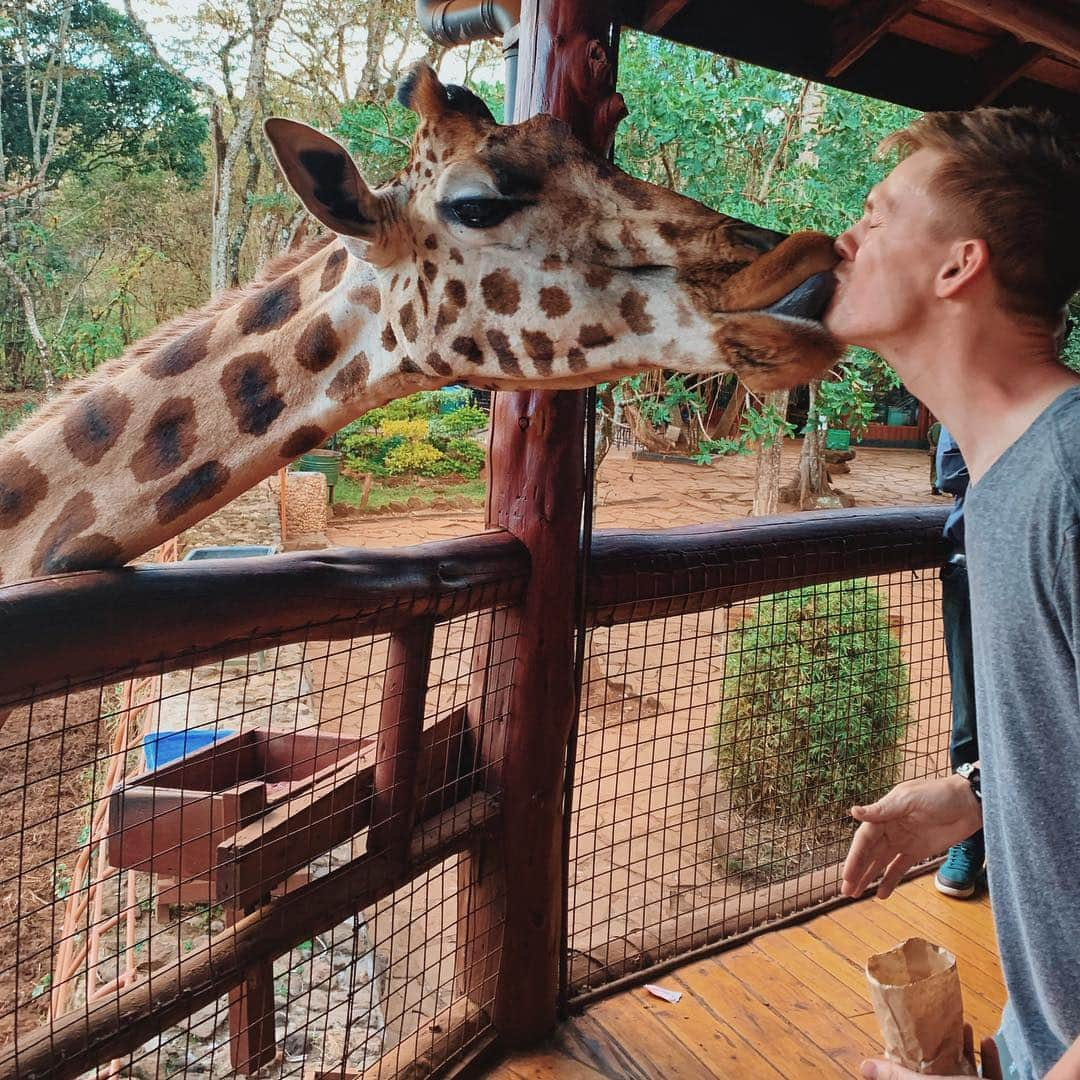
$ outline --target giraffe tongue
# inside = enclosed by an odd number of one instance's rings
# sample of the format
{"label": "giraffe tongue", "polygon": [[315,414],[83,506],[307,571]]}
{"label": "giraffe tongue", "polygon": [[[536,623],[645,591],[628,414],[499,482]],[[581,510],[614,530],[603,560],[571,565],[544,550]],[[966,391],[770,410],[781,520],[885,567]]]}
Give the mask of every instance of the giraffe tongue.
{"label": "giraffe tongue", "polygon": [[831,299],[836,283],[835,277],[831,271],[823,271],[813,275],[792,291],[764,310],[771,314],[789,316],[818,320],[822,317]]}

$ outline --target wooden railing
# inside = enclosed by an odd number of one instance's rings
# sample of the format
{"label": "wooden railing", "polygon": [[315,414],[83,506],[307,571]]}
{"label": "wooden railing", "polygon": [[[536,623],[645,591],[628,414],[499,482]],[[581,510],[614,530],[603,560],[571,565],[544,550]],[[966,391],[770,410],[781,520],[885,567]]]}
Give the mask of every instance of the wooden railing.
{"label": "wooden railing", "polygon": [[[321,849],[369,827],[367,853],[346,866],[268,903],[257,890],[241,899],[263,905],[168,968],[102,1004],[60,1019],[0,1056],[0,1077],[77,1077],[95,1064],[124,1054],[243,980],[243,975],[397,889],[478,836],[498,834],[503,806],[518,794],[499,785],[496,773],[478,772],[477,715],[463,708],[422,730],[433,626],[465,612],[489,612],[519,602],[529,577],[525,547],[506,533],[491,534],[391,551],[341,551],[69,575],[0,588],[0,705],[5,708],[143,673],[181,669],[287,642],[337,640],[384,633],[392,635],[374,765],[354,790],[362,805],[342,805],[340,791],[330,788],[309,815]],[[595,534],[589,566],[586,623],[605,626],[701,611],[803,584],[941,565],[944,508],[831,512],[653,532],[609,531]],[[497,1000],[519,1001],[521,972],[504,958],[515,955],[514,942],[502,942],[484,971]],[[266,865],[275,836],[264,828],[250,837],[237,833],[222,888],[240,888],[237,868],[244,853]],[[310,849],[293,843],[274,876],[281,878],[310,858]],[[458,950],[467,965],[471,943],[466,939]],[[491,657],[479,640],[473,657]],[[526,854],[508,850],[509,867]],[[477,636],[492,634],[481,618]],[[506,691],[496,679],[491,693]],[[545,810],[559,818],[560,805]]]}

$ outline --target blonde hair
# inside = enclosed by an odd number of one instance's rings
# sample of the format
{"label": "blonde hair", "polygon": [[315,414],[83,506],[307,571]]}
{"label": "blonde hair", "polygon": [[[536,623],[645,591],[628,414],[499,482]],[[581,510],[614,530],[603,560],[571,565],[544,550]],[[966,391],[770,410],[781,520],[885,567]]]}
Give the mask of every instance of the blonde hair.
{"label": "blonde hair", "polygon": [[1026,108],[981,108],[970,111],[927,113],[881,142],[879,152],[897,151],[903,157],[922,149],[937,151],[944,159],[934,178],[934,189],[953,228],[988,244],[991,271],[1004,303],[1014,314],[1035,318],[1053,331],[1062,326],[1068,300],[1080,287],[1080,142],[1060,118],[1049,112]]}

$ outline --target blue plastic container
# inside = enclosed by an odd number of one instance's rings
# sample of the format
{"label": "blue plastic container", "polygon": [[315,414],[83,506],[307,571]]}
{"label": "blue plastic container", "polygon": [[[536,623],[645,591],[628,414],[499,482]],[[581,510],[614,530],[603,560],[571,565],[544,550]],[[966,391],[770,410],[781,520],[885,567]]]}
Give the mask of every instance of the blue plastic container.
{"label": "blue plastic container", "polygon": [[147,733],[143,738],[143,750],[148,770],[153,771],[160,767],[204,749],[219,740],[235,734],[230,730],[210,730],[191,729],[187,730]]}

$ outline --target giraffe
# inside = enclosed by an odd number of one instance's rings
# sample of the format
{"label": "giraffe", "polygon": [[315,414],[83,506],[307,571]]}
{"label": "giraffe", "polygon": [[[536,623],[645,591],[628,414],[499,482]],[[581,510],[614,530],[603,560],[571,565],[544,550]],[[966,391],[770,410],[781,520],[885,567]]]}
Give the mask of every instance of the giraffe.
{"label": "giraffe", "polygon": [[327,233],[270,265],[260,277],[163,326],[64,392],[0,443],[0,585],[61,572],[121,565],[187,528],[368,410],[414,391],[457,383],[490,389],[582,387],[651,367],[701,373],[732,370],[757,390],[794,385],[820,374],[838,357],[838,346],[816,318],[829,298],[835,256],[831,239],[820,233],[781,234],[747,225],[662,188],[634,179],[586,150],[561,122],[545,115],[502,127],[472,92],[440,81],[430,66],[418,65],[399,86],[399,99],[420,117],[407,166],[380,190],[369,189],[344,147],[311,127],[276,117],[264,128],[286,179]]}

